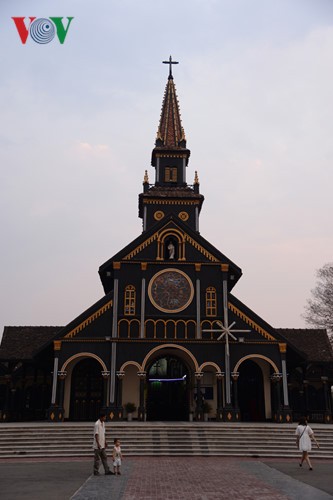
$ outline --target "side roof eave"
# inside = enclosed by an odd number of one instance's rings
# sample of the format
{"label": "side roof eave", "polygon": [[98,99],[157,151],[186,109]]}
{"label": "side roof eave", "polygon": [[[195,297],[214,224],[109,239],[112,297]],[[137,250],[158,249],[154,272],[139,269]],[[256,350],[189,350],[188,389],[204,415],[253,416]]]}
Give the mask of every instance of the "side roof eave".
{"label": "side roof eave", "polygon": [[230,292],[229,297],[229,302],[234,309],[229,305],[229,309],[233,310],[233,312],[237,315],[246,323],[250,326],[256,328],[254,329],[265,336],[265,334],[274,338],[278,342],[286,342],[286,340],[279,335],[273,327],[242,302],[232,294]]}
{"label": "side roof eave", "polygon": [[60,340],[62,339],[73,330],[80,327],[84,323],[102,310],[112,308],[113,302],[113,290],[112,290],[83,312],[78,316],[59,331],[57,335],[53,340]]}
{"label": "side roof eave", "polygon": [[[9,326],[5,326],[0,348],[0,360],[3,362],[17,362],[24,361],[24,362],[33,360],[35,356],[49,346],[58,333],[63,327],[61,326],[25,326],[21,327]],[[10,348],[6,355],[6,351],[7,344],[10,344]],[[14,347],[19,343],[19,349]],[[16,354],[13,356],[13,349]]]}
{"label": "side roof eave", "polygon": [[[277,331],[279,334],[297,354],[309,362],[320,363],[333,363],[333,349],[328,337],[326,329],[321,329],[305,328],[301,329],[287,328],[278,328]],[[305,335],[317,336],[316,343],[316,347],[320,343],[321,348],[325,355],[326,359],[318,359],[318,354],[313,354],[313,350],[311,347],[307,349],[305,344],[307,340],[304,336]],[[290,334],[295,334],[300,337],[303,333],[302,346],[296,344],[294,337]],[[318,340],[318,335],[321,337]]]}

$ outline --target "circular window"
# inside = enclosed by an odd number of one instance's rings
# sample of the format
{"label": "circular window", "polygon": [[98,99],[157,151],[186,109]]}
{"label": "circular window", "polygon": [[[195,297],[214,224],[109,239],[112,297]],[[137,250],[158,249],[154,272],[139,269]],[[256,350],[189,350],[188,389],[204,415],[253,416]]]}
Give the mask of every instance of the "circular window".
{"label": "circular window", "polygon": [[162,219],[163,217],[164,219],[164,215],[165,215],[163,211],[156,211],[154,214],[154,219],[158,221]]}
{"label": "circular window", "polygon": [[188,276],[182,271],[175,269],[167,269],[159,272],[151,279],[148,288],[148,293],[151,303],[158,309],[163,312],[171,313],[177,313],[187,308],[192,301],[194,294],[194,290],[192,282]]}
{"label": "circular window", "polygon": [[179,218],[183,221],[187,221],[189,218],[189,214],[185,211],[183,211],[178,214]]}

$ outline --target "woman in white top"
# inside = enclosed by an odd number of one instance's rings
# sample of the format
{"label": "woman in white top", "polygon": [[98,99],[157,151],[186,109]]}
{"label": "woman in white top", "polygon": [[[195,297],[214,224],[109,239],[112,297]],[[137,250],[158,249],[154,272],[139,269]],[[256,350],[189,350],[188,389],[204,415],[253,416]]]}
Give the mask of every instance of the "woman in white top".
{"label": "woman in white top", "polygon": [[304,460],[305,460],[309,466],[309,470],[313,470],[308,453],[311,449],[311,441],[313,440],[316,444],[319,449],[319,445],[310,426],[308,426],[307,422],[305,417],[302,417],[299,422],[299,424],[296,429],[296,444],[299,449],[302,453],[301,461],[300,461],[299,465],[301,468]]}

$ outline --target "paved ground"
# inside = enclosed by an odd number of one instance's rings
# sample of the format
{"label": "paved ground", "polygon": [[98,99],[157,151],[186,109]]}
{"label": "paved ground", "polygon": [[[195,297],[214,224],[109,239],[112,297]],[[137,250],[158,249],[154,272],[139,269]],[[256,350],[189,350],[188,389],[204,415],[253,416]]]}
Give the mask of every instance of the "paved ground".
{"label": "paved ground", "polygon": [[49,462],[8,460],[0,461],[0,495],[2,500],[158,500],[288,500],[324,500],[333,498],[333,461],[317,461],[313,463],[314,469],[311,473],[305,468],[300,469],[296,461],[286,460],[268,460],[240,459],[221,457],[149,457],[135,458],[124,459],[121,476],[91,476],[92,460],[54,460]]}

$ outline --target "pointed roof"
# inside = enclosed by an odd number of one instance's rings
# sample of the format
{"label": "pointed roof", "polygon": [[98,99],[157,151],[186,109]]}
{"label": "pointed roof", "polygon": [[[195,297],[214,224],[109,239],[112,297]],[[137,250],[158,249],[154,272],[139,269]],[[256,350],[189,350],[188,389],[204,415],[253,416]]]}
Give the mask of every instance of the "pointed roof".
{"label": "pointed roof", "polygon": [[186,143],[184,143],[185,139],[185,134],[181,122],[179,106],[176,90],[172,74],[170,74],[167,82],[162,105],[161,115],[156,138],[156,146],[168,148],[175,148],[184,147]]}

